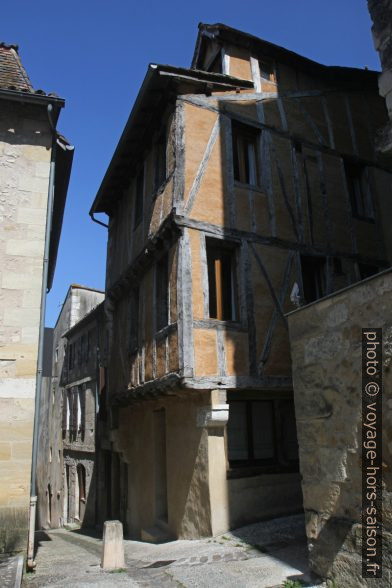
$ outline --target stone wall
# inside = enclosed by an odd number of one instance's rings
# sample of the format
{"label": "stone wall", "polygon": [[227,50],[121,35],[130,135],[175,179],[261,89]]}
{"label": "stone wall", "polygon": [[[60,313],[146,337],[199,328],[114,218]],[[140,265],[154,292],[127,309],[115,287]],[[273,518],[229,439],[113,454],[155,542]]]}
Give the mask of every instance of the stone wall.
{"label": "stone wall", "polygon": [[[390,428],[392,400],[392,310],[391,306],[392,284],[392,272],[388,270],[288,315],[291,346],[296,415],[306,524],[311,566],[319,575],[334,579],[337,586],[354,587],[370,585],[389,586],[386,570],[392,567],[392,523],[391,512],[392,490],[392,437]],[[366,581],[361,578],[361,431],[362,406],[361,383],[361,328],[382,327],[384,343],[383,440],[383,535],[384,579]]]}
{"label": "stone wall", "polygon": [[45,230],[51,148],[51,134],[45,108],[2,101],[0,114],[0,358],[0,551],[16,551],[26,547],[29,500],[35,389],[39,327]]}
{"label": "stone wall", "polygon": [[[389,116],[392,122],[392,0],[368,0],[368,6],[371,17],[373,21],[372,31],[375,49],[378,51],[382,68],[382,73],[379,78],[379,87],[380,95],[385,98]],[[381,129],[378,147],[383,152],[392,155],[392,124],[390,123]]]}
{"label": "stone wall", "polygon": [[[88,387],[91,400],[89,407],[90,418],[94,421],[95,415],[96,343],[91,341],[91,355],[83,373],[69,374],[65,368],[67,340],[64,334],[103,300],[104,296],[102,292],[78,285],[71,285],[66,296],[54,329],[52,357],[52,375],[50,385],[45,387],[42,399],[40,413],[40,445],[37,464],[38,472],[37,478],[38,492],[38,515],[37,526],[44,529],[61,527],[64,522],[64,470],[62,424],[62,396],[63,386],[67,385],[70,381],[82,379],[90,375]],[[48,521],[48,488],[50,484],[52,495],[51,519]],[[89,435],[90,442],[88,449],[94,452],[94,428],[90,426]],[[87,448],[82,444],[81,451]],[[68,376],[72,376],[72,380],[67,380]]]}

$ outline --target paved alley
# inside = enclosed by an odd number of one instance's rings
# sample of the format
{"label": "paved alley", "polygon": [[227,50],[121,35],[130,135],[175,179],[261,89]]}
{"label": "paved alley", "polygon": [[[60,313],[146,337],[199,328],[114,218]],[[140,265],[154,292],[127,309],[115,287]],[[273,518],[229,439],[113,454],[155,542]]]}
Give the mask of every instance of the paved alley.
{"label": "paved alley", "polygon": [[58,530],[38,533],[37,568],[35,573],[24,577],[23,588],[37,588],[70,586],[77,588],[96,586],[162,587],[211,588],[222,586],[226,588],[267,588],[281,585],[286,578],[298,578],[306,585],[311,585],[306,562],[306,546],[303,528],[303,516],[298,515],[247,526],[214,538],[194,541],[181,540],[159,545],[148,544],[135,541],[125,541],[125,551],[126,569],[113,572],[103,572],[100,567],[101,540],[77,531]]}

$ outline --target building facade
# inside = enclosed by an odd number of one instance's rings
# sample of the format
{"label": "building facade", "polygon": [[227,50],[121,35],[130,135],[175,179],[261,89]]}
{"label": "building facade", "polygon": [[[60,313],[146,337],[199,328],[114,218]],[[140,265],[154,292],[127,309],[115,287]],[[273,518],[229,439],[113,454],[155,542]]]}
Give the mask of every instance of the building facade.
{"label": "building facade", "polygon": [[378,94],[376,72],[321,65],[260,39],[219,24],[200,26],[191,70],[151,64],[90,213],[105,212],[109,218],[105,308],[108,321],[107,423],[105,435],[116,458],[119,512],[131,536],[157,542],[169,537],[194,538],[215,534],[250,522],[301,510],[302,501],[286,312],[388,267],[392,256],[387,226],[391,217],[391,168],[374,150],[374,129],[387,121],[386,106]]}
{"label": "building facade", "polygon": [[51,288],[54,272],[67,190],[72,162],[73,148],[55,129],[64,101],[54,95],[34,90],[20,60],[17,47],[0,43],[0,302],[0,553],[26,549],[30,495],[35,496],[35,486],[31,487],[33,437],[37,375],[38,350],[43,346],[42,309],[45,292]]}
{"label": "building facade", "polygon": [[98,334],[104,293],[84,286],[73,284],[69,288],[53,332],[53,342],[51,379],[41,403],[40,424],[41,429],[38,470],[38,527],[44,529],[61,527],[67,524],[93,524],[95,516],[94,495],[94,483],[92,484],[95,456],[95,422]]}

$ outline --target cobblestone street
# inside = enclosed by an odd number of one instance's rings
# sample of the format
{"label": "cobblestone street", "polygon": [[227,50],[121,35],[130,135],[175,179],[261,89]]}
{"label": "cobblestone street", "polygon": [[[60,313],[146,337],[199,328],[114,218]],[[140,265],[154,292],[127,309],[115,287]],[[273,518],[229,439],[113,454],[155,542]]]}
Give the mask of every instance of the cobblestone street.
{"label": "cobblestone street", "polygon": [[80,588],[90,586],[113,586],[122,585],[144,587],[190,587],[213,588],[218,586],[251,588],[255,587],[264,588],[281,585],[286,578],[298,578],[306,585],[311,585],[306,563],[306,546],[303,531],[303,517],[298,515],[248,526],[214,538],[195,541],[177,541],[159,545],[155,545],[132,541],[125,541],[125,551],[126,569],[113,572],[103,572],[100,567],[101,540],[75,531],[58,530],[38,533],[37,572],[24,576],[23,588],[42,588],[54,586],[71,586]]}

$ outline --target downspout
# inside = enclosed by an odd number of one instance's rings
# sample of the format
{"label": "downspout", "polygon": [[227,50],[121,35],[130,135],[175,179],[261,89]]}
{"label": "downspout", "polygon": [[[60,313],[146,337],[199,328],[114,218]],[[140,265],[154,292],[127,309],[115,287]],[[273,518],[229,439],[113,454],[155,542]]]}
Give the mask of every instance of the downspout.
{"label": "downspout", "polygon": [[94,212],[90,212],[89,215],[92,221],[106,228],[110,228],[108,227],[110,226],[101,221],[95,218],[94,217]]}
{"label": "downspout", "polygon": [[52,118],[52,113],[53,107],[50,103],[47,107],[47,111],[49,122],[52,132],[52,148],[50,165],[45,238],[42,281],[41,300],[41,308],[39,330],[38,355],[37,362],[36,387],[34,422],[32,455],[30,500],[29,519],[29,528],[27,558],[27,571],[32,571],[36,566],[34,559],[34,544],[37,498],[37,489],[36,478],[39,430],[39,419],[41,400],[43,361],[43,352],[47,287],[50,243],[54,197],[55,165],[56,143],[56,130]]}

